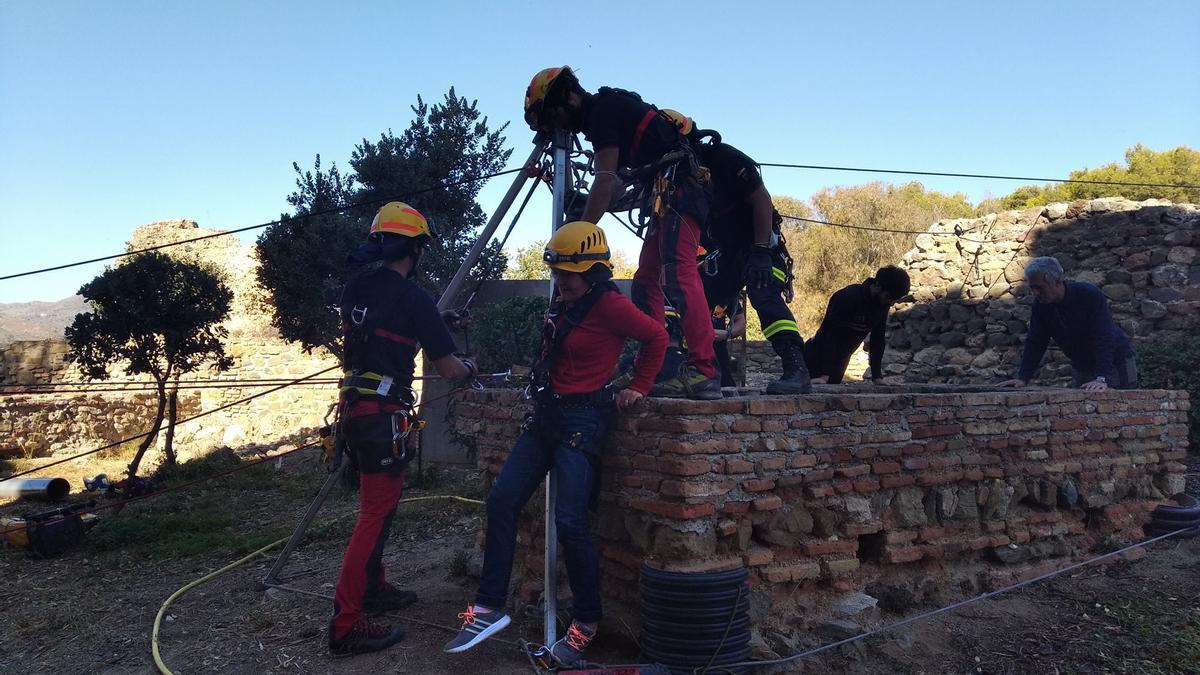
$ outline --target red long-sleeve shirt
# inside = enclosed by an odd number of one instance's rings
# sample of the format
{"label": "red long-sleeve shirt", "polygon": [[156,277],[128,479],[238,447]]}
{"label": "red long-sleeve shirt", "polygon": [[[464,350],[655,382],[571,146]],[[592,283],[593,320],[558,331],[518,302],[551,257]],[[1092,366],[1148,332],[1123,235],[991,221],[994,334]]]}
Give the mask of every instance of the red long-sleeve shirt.
{"label": "red long-sleeve shirt", "polygon": [[560,394],[582,394],[598,390],[610,381],[626,338],[632,338],[641,343],[635,366],[635,377],[629,388],[645,395],[649,393],[663,360],[668,338],[665,328],[635,307],[627,298],[616,292],[604,293],[583,320],[568,333],[550,373],[551,385],[554,392]]}

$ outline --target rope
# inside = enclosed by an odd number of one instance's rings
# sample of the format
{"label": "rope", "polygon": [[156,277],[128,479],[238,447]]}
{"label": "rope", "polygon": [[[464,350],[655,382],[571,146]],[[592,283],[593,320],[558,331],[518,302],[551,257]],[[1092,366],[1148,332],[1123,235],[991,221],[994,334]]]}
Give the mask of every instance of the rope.
{"label": "rope", "polygon": [[782,218],[797,221],[849,229],[889,233],[918,235],[923,234],[929,234],[933,236],[953,236],[963,241],[973,243],[986,244],[991,242],[965,237],[957,232],[940,233],[923,230],[903,230],[847,224],[780,214]]}
{"label": "rope", "polygon": [[[0,396],[77,393],[127,393],[152,392],[158,390],[153,381],[66,381],[42,383],[0,385],[0,390],[29,388],[33,391],[0,391]],[[179,382],[178,390],[218,389],[239,389],[290,383],[296,386],[308,386],[336,384],[342,380],[338,377],[333,378],[311,378],[299,383],[284,378],[242,379],[215,379],[184,381]],[[492,378],[509,376],[508,371],[499,373],[479,373],[475,378]],[[437,375],[412,377],[413,381],[429,381],[446,379]],[[174,382],[167,388],[176,388]]]}
{"label": "rope", "polygon": [[[129,504],[165,495],[174,492],[205,482],[226,476],[266,462],[273,461],[306,449],[319,446],[321,442],[317,441],[306,444],[293,449],[240,464],[229,469],[213,474],[170,486],[147,494],[106,503],[73,512],[79,515],[90,514],[113,508],[122,508]],[[0,531],[0,535],[24,529],[24,524]]]}
{"label": "rope", "polygon": [[[542,180],[539,175],[531,185],[518,209],[499,244],[499,250],[503,249],[531,198]],[[460,309],[465,309],[469,307],[484,284],[493,271],[499,257],[494,257],[489,262],[472,292]]]}
{"label": "rope", "polygon": [[201,236],[120,253],[13,274],[0,276],[0,281],[17,278],[114,259],[199,241],[253,230],[302,219],[324,215],[395,200],[402,200],[416,195],[500,176],[525,170],[523,166],[488,174],[447,182],[395,196],[364,201],[279,219],[260,224],[242,227]]}
{"label": "rope", "polygon": [[1036,583],[1122,554],[1169,538],[1195,528],[1187,528],[1162,535],[1130,545],[1109,553],[1098,556],[992,591],[946,606],[925,612],[848,638],[824,645],[793,655],[776,659],[741,662],[723,665],[724,668],[755,667],[784,664],[821,653],[944,613]]}
{"label": "rope", "polygon": [[[339,366],[332,366],[306,376],[288,382],[238,400],[198,414],[177,422],[176,425],[183,424],[261,397],[287,387],[339,368]],[[119,446],[125,443],[147,437],[152,432],[148,431],[143,433],[108,444],[88,451],[16,473],[4,478],[0,478],[1,482],[36,472],[67,462],[97,453],[104,450]]]}
{"label": "rope", "polygon": [[[162,620],[168,608],[179,598],[192,589],[216,578],[242,565],[287,541],[288,537],[284,537],[265,546],[213,572],[207,574],[184,585],[169,596],[160,607],[153,622],[151,641],[151,652],[156,667],[162,675],[174,675],[162,658],[159,647],[159,639]],[[455,495],[437,495],[433,496],[417,497],[401,499],[398,503],[414,502],[441,499],[450,499],[480,505],[484,502]],[[293,589],[277,585],[269,585],[273,587],[323,598],[332,601],[332,596],[299,589]],[[400,616],[401,620],[451,631],[455,629],[413,618]],[[499,639],[498,641],[515,645],[515,642]]]}
{"label": "rope", "polygon": [[776,163],[758,163],[759,167],[772,167],[855,172],[913,175],[1024,181],[1064,183],[1138,187],[1152,187],[1178,189],[1200,190],[1200,185],[1132,182],[1077,179],[1064,179],[998,175],[887,169]]}

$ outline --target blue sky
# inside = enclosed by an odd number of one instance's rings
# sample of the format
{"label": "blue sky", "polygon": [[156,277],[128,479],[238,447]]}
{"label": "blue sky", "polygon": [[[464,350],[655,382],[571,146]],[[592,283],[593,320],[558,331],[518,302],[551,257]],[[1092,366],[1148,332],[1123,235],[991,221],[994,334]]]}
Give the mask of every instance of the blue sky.
{"label": "blue sky", "polygon": [[[527,155],[531,135],[520,121],[523,91],[533,73],[549,65],[571,64],[587,89],[607,84],[638,90],[648,101],[685,111],[760,161],[1049,176],[1117,160],[1136,141],[1157,149],[1200,143],[1200,3],[1192,2],[782,2],[599,3],[483,2],[34,2],[0,2],[0,275],[121,251],[133,227],[156,219],[191,218],[207,228],[235,228],[277,218],[293,185],[292,161],[309,167],[316,152],[343,167],[356,140],[407,127],[417,94],[436,101],[453,84],[497,124],[512,121],[507,134],[515,158]],[[55,300],[69,295],[103,268],[95,265],[0,282],[0,302]],[[771,193],[806,198],[821,187],[862,183],[880,176],[767,168],[765,175]],[[964,192],[973,200],[1010,191],[1015,183],[946,178],[922,181],[932,189]],[[513,235],[517,245],[546,236],[549,206],[535,201]],[[506,176],[486,186],[479,201],[490,212],[510,181]],[[616,244],[633,254],[637,242],[616,233]]]}

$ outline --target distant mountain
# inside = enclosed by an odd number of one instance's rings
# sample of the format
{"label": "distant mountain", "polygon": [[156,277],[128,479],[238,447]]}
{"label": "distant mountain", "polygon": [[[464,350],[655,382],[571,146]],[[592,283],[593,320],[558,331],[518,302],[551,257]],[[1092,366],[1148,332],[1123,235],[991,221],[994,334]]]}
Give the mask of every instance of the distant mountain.
{"label": "distant mountain", "polygon": [[81,296],[75,295],[58,301],[47,302],[0,303],[0,347],[15,341],[28,340],[61,339],[65,328],[72,323],[75,315],[89,309]]}

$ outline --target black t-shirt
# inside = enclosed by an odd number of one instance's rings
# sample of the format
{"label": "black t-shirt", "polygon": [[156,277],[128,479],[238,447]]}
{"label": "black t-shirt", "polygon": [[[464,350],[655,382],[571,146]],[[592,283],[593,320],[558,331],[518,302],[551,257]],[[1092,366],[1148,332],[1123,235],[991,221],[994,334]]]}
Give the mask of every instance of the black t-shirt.
{"label": "black t-shirt", "polygon": [[390,376],[404,386],[411,386],[417,349],[422,348],[432,361],[454,353],[456,345],[429,293],[393,270],[382,267],[351,279],[344,292],[340,309],[344,333],[348,333],[351,326],[351,313],[357,308],[366,308],[365,323],[369,338],[361,355],[357,353],[357,349],[348,345],[347,366]]}
{"label": "black t-shirt", "polygon": [[656,114],[646,124],[635,156],[632,147],[638,129],[643,123],[647,114],[656,110],[635,94],[617,89],[602,87],[596,94],[586,96],[583,105],[583,133],[594,149],[617,146],[619,151],[618,166],[624,168],[637,168],[655,161],[678,146],[682,139],[677,128],[662,115]]}
{"label": "black t-shirt", "polygon": [[850,358],[859,345],[870,335],[869,352],[869,364],[873,377],[882,377],[881,366],[885,343],[886,324],[890,308],[872,297],[867,283],[849,285],[834,293],[830,299],[819,329],[805,346],[806,361],[813,377],[830,376],[829,384],[840,383]]}
{"label": "black t-shirt", "polygon": [[750,157],[734,147],[725,143],[703,143],[698,145],[699,162],[710,171],[714,196],[707,227],[708,235],[721,246],[727,248],[747,248],[754,243],[753,210],[747,200],[751,194],[763,184],[757,165]]}

